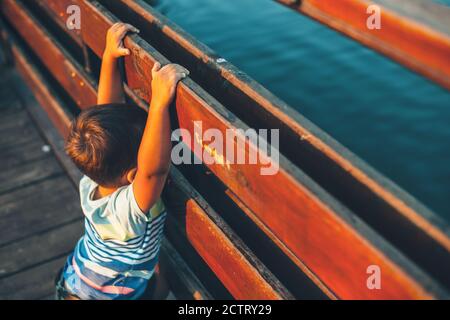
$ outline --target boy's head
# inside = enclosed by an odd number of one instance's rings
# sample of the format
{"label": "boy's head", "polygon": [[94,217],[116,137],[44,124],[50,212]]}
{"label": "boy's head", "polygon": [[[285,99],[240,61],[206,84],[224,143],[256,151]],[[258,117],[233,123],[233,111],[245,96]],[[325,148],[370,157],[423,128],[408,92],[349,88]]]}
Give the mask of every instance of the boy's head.
{"label": "boy's head", "polygon": [[134,172],[137,165],[137,156],[146,122],[146,112],[140,108],[124,104],[109,104],[89,108],[81,112],[79,116],[74,120],[66,142],[66,152],[82,172],[100,185],[107,187],[119,187],[129,183],[130,173]]}

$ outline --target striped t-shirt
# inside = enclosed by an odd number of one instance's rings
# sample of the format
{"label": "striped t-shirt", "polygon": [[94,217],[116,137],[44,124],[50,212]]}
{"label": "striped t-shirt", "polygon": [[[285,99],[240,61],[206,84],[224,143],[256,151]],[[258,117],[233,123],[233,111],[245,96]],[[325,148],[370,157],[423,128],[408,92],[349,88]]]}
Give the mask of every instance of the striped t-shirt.
{"label": "striped t-shirt", "polygon": [[161,200],[157,202],[147,214],[143,213],[138,206],[133,193],[132,185],[124,186],[108,196],[94,201],[93,196],[98,185],[85,175],[80,182],[80,193],[81,205],[85,218],[85,233],[77,244],[73,253],[69,256],[63,271],[66,288],[69,292],[84,300],[137,299],[143,294],[157,264],[160,246],[166,214],[164,206]]}

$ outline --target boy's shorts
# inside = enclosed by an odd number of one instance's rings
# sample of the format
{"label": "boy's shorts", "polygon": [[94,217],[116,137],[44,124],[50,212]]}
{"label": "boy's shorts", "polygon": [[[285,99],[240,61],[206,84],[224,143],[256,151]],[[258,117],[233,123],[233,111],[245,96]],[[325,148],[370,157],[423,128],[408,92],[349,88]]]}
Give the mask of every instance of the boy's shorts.
{"label": "boy's shorts", "polygon": [[[65,281],[63,277],[63,268],[58,273],[55,279],[55,286],[56,290],[55,295],[55,300],[81,300],[80,298],[73,294],[68,291],[65,285]],[[147,287],[145,291],[141,297],[136,300],[152,300],[156,287],[156,276],[152,276],[148,283]]]}

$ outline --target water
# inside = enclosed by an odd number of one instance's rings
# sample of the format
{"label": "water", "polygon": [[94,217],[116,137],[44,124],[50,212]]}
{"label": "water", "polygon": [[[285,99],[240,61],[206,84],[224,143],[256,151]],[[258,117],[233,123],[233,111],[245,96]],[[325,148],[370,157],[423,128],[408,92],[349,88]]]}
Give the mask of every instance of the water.
{"label": "water", "polygon": [[[450,222],[450,92],[374,52],[312,20],[269,0],[237,0],[233,1],[213,0],[162,0],[155,6],[164,14],[266,87],[378,170],[390,178],[441,216]],[[450,4],[450,0],[434,1]]]}

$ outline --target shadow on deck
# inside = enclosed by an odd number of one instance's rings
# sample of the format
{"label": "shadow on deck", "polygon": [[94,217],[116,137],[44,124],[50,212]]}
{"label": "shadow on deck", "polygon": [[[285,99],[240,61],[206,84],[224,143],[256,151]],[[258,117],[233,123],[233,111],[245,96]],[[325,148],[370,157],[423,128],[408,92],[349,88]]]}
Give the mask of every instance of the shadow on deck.
{"label": "shadow on deck", "polygon": [[52,299],[54,295],[54,280],[58,271],[63,265],[66,257],[82,234],[82,216],[80,212],[78,195],[76,189],[58,162],[51,149],[22,102],[20,94],[16,89],[17,85],[26,86],[15,74],[12,68],[0,67],[0,162],[3,166],[0,175],[0,299]]}

